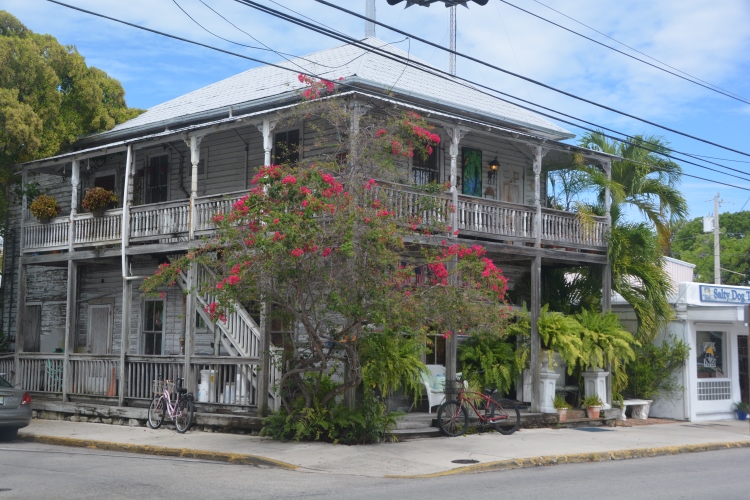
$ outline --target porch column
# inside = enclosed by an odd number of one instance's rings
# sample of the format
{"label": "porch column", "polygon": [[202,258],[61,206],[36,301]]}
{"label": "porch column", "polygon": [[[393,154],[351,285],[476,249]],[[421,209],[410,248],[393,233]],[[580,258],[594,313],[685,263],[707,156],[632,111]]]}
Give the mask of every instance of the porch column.
{"label": "porch column", "polygon": [[80,164],[79,160],[75,159],[72,161],[71,174],[71,198],[70,221],[68,241],[69,245],[69,252],[72,252],[74,248],[75,232],[75,218],[77,214],[77,208],[80,178]]}
{"label": "porch column", "polygon": [[[611,309],[611,288],[612,284],[611,269],[611,265],[608,254],[607,263],[603,266],[602,279],[602,312],[605,313]],[[605,212],[607,223],[607,231],[611,232],[612,219],[611,218],[611,194],[609,184],[605,188],[604,200],[605,204]],[[611,160],[602,160],[602,166],[606,174],[607,182],[611,181]],[[605,237],[609,242],[609,234]],[[610,246],[608,242],[607,248]]]}
{"label": "porch column", "polygon": [[260,357],[260,362],[257,389],[257,402],[258,414],[265,417],[268,413],[269,378],[271,373],[270,344],[267,312],[269,306],[264,300],[261,304],[260,319],[260,323],[259,327],[261,332],[259,349]]}
{"label": "porch column", "polygon": [[[541,408],[541,396],[540,392],[541,376],[541,340],[538,329],[538,321],[540,316],[541,302],[541,255],[537,255],[532,258],[531,271],[531,293],[530,316],[531,329],[530,334],[530,356],[529,361],[530,365],[532,394],[531,405],[531,412],[539,412]],[[548,151],[538,145],[532,147],[534,180],[534,200],[536,212],[534,225],[535,241],[535,247],[540,249],[542,236],[541,183],[542,159]]]}
{"label": "porch column", "polygon": [[257,125],[258,130],[262,133],[263,137],[264,157],[264,166],[269,166],[273,163],[271,158],[273,147],[273,131],[277,123],[277,120],[264,119],[263,123]]}
{"label": "porch column", "polygon": [[[605,314],[611,310],[612,280],[612,269],[608,250],[607,254],[607,263],[603,266],[602,273],[602,313]],[[605,212],[607,223],[607,231],[611,231],[612,220],[611,219],[611,194],[609,184],[605,187],[604,201],[605,205]],[[612,402],[612,368],[608,362],[604,369],[610,374],[606,377],[605,387],[606,385],[606,397],[604,403],[611,408]],[[611,160],[607,159],[602,161],[602,166],[605,172],[608,183],[611,181]],[[606,235],[606,241],[609,242],[609,235]],[[609,243],[607,243],[607,251],[609,248]]]}
{"label": "porch column", "polygon": [[363,115],[367,113],[371,106],[365,105],[354,99],[350,104],[349,108],[350,114],[349,141],[349,151],[347,157],[347,163],[351,166],[356,166],[359,160],[360,146],[358,142],[360,126],[360,120]]}
{"label": "porch column", "polygon": [[127,355],[129,351],[129,343],[131,327],[132,295],[132,282],[129,269],[130,260],[126,253],[129,246],[130,226],[130,213],[133,197],[134,164],[135,158],[133,146],[128,144],[126,156],[124,194],[122,213],[121,244],[121,259],[123,286],[122,294],[121,335],[119,372],[118,405],[124,406],[125,395],[127,391]]}
{"label": "porch column", "polygon": [[[185,382],[184,386],[189,392],[197,393],[194,386],[196,385],[191,369],[191,357],[193,354],[194,348],[195,326],[197,277],[197,264],[193,263],[189,268],[187,272],[187,287],[188,293],[186,299],[185,326],[184,361],[184,372]],[[216,325],[216,329],[220,328]]]}
{"label": "porch column", "polygon": [[191,161],[192,168],[191,171],[191,189],[189,207],[190,226],[189,227],[189,238],[190,240],[194,239],[196,217],[195,208],[195,203],[197,195],[198,179],[198,165],[200,161],[200,145],[204,135],[196,134],[191,134],[186,142],[190,149]]}
{"label": "porch column", "polygon": [[63,378],[62,393],[63,402],[68,401],[71,380],[70,357],[71,350],[75,348],[75,331],[77,308],[77,296],[78,292],[77,281],[77,277],[78,263],[72,259],[68,260],[67,285],[66,322],[64,344]]}
{"label": "porch column", "polygon": [[[449,150],[450,158],[450,186],[453,211],[451,215],[451,231],[455,233],[458,229],[459,223],[458,191],[457,188],[457,158],[459,151],[459,145],[460,141],[466,134],[469,131],[458,126],[444,127],[452,139]],[[457,331],[446,341],[446,381],[456,380],[457,350]],[[454,256],[449,264],[451,271],[451,279],[456,280],[455,271],[458,257]],[[456,384],[446,383],[446,398],[450,397]]]}
{"label": "porch column", "polygon": [[23,352],[24,333],[23,322],[23,318],[25,314],[26,298],[27,265],[24,263],[23,252],[25,240],[25,221],[28,209],[28,198],[26,194],[25,189],[27,182],[27,171],[23,167],[21,181],[22,197],[22,201],[19,230],[19,250],[18,291],[16,317],[15,354],[15,367],[14,384],[18,386],[21,382],[20,377],[20,359],[19,354]]}

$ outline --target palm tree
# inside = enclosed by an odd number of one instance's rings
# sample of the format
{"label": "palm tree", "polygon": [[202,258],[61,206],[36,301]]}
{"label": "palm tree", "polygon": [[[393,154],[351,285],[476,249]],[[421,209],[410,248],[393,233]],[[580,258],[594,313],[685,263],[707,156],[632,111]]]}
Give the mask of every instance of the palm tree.
{"label": "palm tree", "polygon": [[[609,184],[612,194],[611,218],[612,224],[609,245],[613,290],[617,292],[633,307],[639,322],[638,340],[650,341],[671,318],[672,312],[667,298],[672,284],[663,267],[663,251],[667,246],[671,236],[671,229],[677,221],[684,220],[687,214],[687,202],[677,187],[682,171],[677,164],[658,155],[669,152],[668,145],[660,137],[638,135],[627,144],[609,140],[597,131],[583,136],[579,142],[581,146],[619,156],[622,160],[612,161],[612,175]],[[588,170],[591,186],[599,190],[598,205],[590,207],[593,211],[602,212],[606,179]],[[600,294],[599,272],[593,271],[583,284],[592,295]],[[636,208],[645,218],[645,222],[631,222],[626,220],[624,213],[628,206]]]}

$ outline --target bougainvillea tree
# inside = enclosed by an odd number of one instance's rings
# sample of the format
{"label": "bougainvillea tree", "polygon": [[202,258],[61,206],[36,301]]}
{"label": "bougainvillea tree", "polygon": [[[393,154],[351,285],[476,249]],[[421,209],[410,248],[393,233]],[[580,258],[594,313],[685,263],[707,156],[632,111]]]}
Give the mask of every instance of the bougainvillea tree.
{"label": "bougainvillea tree", "polygon": [[[378,389],[383,394],[411,383],[392,371],[397,363],[383,362],[390,357],[416,356],[417,372],[406,370],[414,380],[419,374],[419,352],[404,353],[403,344],[387,339],[407,339],[420,349],[433,334],[448,337],[465,331],[500,329],[506,314],[505,300],[506,280],[481,246],[458,245],[455,231],[447,225],[452,206],[435,202],[436,197],[413,195],[409,208],[379,180],[398,172],[400,159],[427,154],[438,145],[439,138],[418,113],[371,113],[360,121],[357,136],[335,132],[352,130],[351,104],[333,99],[318,103],[319,91],[330,87],[317,85],[309,101],[297,111],[307,120],[314,120],[329,135],[319,134],[325,144],[308,145],[324,153],[303,153],[295,164],[263,166],[253,178],[253,188],[226,213],[215,215],[216,236],[172,264],[165,264],[143,287],[153,293],[162,285],[176,281],[179,272],[194,264],[211,267],[215,280],[199,285],[211,288],[218,300],[206,308],[215,321],[222,321],[232,304],[265,303],[267,315],[276,315],[291,325],[284,339],[284,373],[279,383],[284,407],[290,412],[298,400],[308,407],[337,400],[348,388]],[[327,383],[310,383],[325,374]]]}

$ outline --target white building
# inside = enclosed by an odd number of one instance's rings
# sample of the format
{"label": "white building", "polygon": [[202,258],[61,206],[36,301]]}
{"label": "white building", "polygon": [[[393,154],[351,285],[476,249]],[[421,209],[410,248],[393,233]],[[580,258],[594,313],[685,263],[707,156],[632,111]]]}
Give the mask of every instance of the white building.
{"label": "white building", "polygon": [[[748,401],[748,306],[750,302],[750,287],[715,285],[692,282],[693,264],[666,257],[665,267],[675,283],[670,301],[676,316],[667,329],[655,342],[660,342],[670,335],[687,343],[691,347],[688,360],[681,373],[674,374],[683,388],[673,400],[656,399],[651,408],[650,416],[694,421],[728,419],[735,418],[732,408],[733,403],[741,400]],[[619,314],[622,321],[631,331],[635,331],[635,317],[632,310],[620,296],[614,296],[612,309]]]}

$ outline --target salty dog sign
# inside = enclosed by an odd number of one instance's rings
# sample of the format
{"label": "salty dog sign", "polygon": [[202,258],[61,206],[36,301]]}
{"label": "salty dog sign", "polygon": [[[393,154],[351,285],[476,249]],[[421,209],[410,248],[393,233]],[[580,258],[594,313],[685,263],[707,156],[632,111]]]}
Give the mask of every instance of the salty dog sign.
{"label": "salty dog sign", "polygon": [[750,289],[747,288],[714,286],[710,285],[700,285],[700,302],[717,302],[741,304],[750,304]]}

